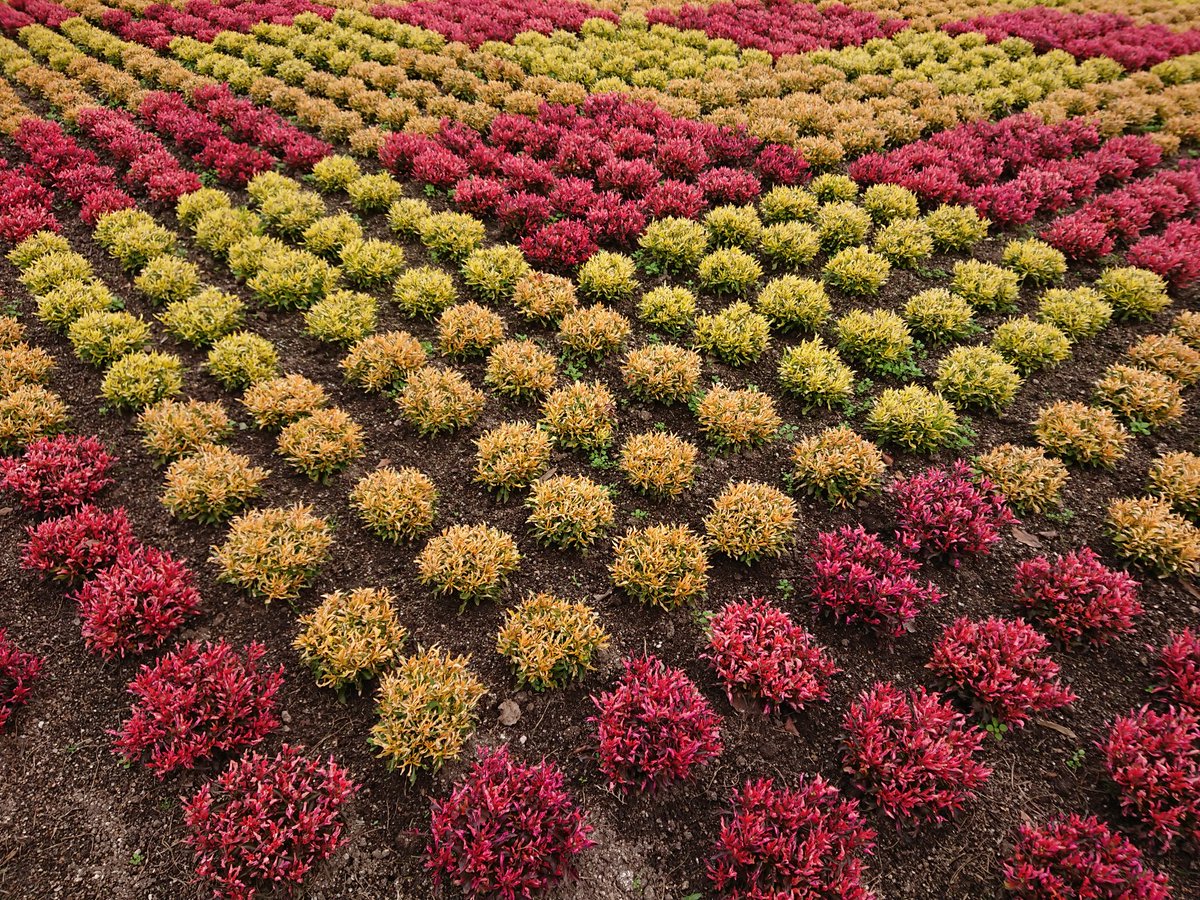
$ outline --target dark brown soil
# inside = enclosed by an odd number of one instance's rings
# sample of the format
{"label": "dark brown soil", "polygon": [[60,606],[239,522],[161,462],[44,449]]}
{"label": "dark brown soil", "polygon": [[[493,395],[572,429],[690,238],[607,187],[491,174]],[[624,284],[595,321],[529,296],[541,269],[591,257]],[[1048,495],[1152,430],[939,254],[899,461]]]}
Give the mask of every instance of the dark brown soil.
{"label": "dark brown soil", "polygon": [[[98,371],[76,361],[66,340],[42,328],[12,266],[2,262],[0,288],[25,321],[32,339],[59,360],[52,385],[71,406],[75,430],[100,435],[122,458],[105,502],[126,507],[140,537],[190,559],[205,598],[205,612],[178,637],[264,641],[270,661],[285,665],[284,725],[266,747],[289,741],[338,758],[364,786],[349,810],[347,846],[307,882],[300,895],[313,898],[423,898],[432,894],[420,857],[430,795],[443,795],[472,755],[411,786],[376,759],[366,740],[375,715],[369,695],[340,704],[333,692],[319,690],[291,648],[298,616],[334,588],[388,586],[414,642],[472,654],[472,667],[489,687],[472,747],[509,741],[521,756],[556,760],[595,826],[598,846],[585,857],[580,883],[555,895],[561,898],[635,897],[674,900],[707,893],[703,866],[730,791],[748,777],[770,775],[791,783],[799,773],[820,773],[847,788],[839,757],[839,720],[854,696],[880,678],[906,686],[932,683],[923,668],[940,628],[959,615],[1012,614],[1008,600],[1013,564],[1038,552],[1061,552],[1087,544],[1112,559],[1101,525],[1108,498],[1141,493],[1150,460],[1163,449],[1195,448],[1200,422],[1195,403],[1177,427],[1138,440],[1115,473],[1074,469],[1064,499],[1072,515],[1066,523],[1034,517],[986,557],[928,570],[947,599],[918,618],[914,633],[894,642],[813,617],[806,593],[804,550],[818,531],[859,521],[883,532],[892,528],[892,510],[884,497],[843,513],[802,497],[798,540],[783,558],[748,567],[715,557],[706,610],[742,596],[767,595],[809,626],[842,666],[828,701],[782,722],[732,708],[701,660],[703,611],[651,612],[609,588],[607,546],[586,555],[542,549],[529,539],[520,495],[502,504],[470,481],[474,438],[502,420],[537,417],[536,408],[490,399],[480,423],[452,436],[423,441],[401,422],[393,402],[342,385],[338,350],[303,337],[299,314],[256,314],[250,326],[276,343],[286,369],[319,380],[368,433],[366,456],[323,487],[290,472],[274,454],[274,438],[247,425],[231,444],[273,470],[263,504],[310,503],[337,522],[336,551],[297,605],[264,605],[217,581],[207,556],[224,529],[176,522],[159,503],[161,479],[140,447],[131,416],[101,413]],[[144,659],[104,665],[84,650],[72,600],[17,568],[26,513],[0,509],[0,574],[10,588],[0,595],[0,622],[21,645],[46,657],[45,675],[0,742],[0,898],[199,898],[208,892],[193,883],[178,801],[210,772],[158,780],[139,767],[125,768],[112,752],[109,735],[129,708],[125,686]],[[1001,895],[1000,860],[1017,825],[1060,811],[1092,811],[1137,833],[1119,814],[1094,746],[1109,719],[1145,702],[1150,675],[1146,645],[1160,643],[1169,630],[1198,621],[1200,592],[1177,580],[1145,580],[1138,632],[1105,649],[1055,653],[1080,701],[1071,709],[985,746],[994,775],[957,821],[909,836],[870,812],[880,835],[867,880],[882,899],[993,898]],[[590,749],[589,696],[611,683],[625,654],[645,649],[686,670],[724,717],[725,752],[698,780],[657,796],[621,798],[604,789]],[[439,600],[415,583],[414,546],[383,544],[359,527],[346,502],[353,482],[383,461],[420,467],[442,492],[437,526],[486,520],[516,535],[524,559],[503,600],[456,614],[456,602]],[[614,640],[595,673],[569,689],[540,695],[519,691],[493,642],[504,609],[531,588],[593,602]],[[727,457],[705,456],[696,486],[677,502],[657,503],[630,492],[614,471],[595,468],[579,454],[555,454],[558,471],[586,473],[615,486],[620,531],[645,521],[701,523],[708,501],[733,477],[782,484],[791,442],[782,438],[765,449]],[[1059,398],[1086,399],[1098,374],[1141,335],[1164,328],[1165,316],[1151,325],[1120,324],[1080,346],[1066,365],[1031,377],[1004,416],[973,416],[979,451],[1004,441],[1031,442],[1028,424],[1039,406]],[[634,403],[622,394],[618,440],[659,423],[702,444],[689,411]],[[154,313],[64,207],[65,233],[131,309],[150,319]],[[203,355],[160,337],[159,343],[186,360],[188,396],[224,400],[232,417],[246,419],[239,405],[202,372]],[[773,386],[781,339],[761,361],[738,371],[708,360],[705,374],[731,384]],[[1154,858],[1182,898],[1200,896],[1197,862],[1180,851]],[[892,307],[937,280],[898,271],[876,305]],[[803,415],[782,399],[779,407],[797,438],[837,422],[837,414]],[[381,293],[380,328],[404,328],[428,340],[432,327],[400,318]],[[185,247],[213,285],[246,293],[184,238]],[[521,718],[512,728],[499,725],[497,707],[508,698],[520,703]],[[529,327],[504,310],[512,334],[530,334],[552,347],[553,333]],[[620,389],[616,359],[585,371]],[[900,454],[894,468],[909,474],[931,462]],[[410,264],[426,260],[421,246],[407,242]],[[482,363],[461,366],[479,385]],[[373,216],[368,230],[386,236],[381,216]],[[1176,308],[1196,308],[1196,296],[1178,297]],[[981,255],[996,255],[1002,242],[992,239]],[[854,304],[839,297],[838,313]]]}

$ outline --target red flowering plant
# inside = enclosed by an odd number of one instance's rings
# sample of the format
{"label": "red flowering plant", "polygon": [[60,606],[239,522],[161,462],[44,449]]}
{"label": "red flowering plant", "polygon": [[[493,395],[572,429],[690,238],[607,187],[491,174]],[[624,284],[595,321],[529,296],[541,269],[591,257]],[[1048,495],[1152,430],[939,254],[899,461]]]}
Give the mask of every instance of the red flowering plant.
{"label": "red flowering plant", "polygon": [[6,725],[17,708],[27,703],[33,681],[38,677],[43,663],[42,659],[31,653],[23,650],[10,640],[6,628],[0,628],[0,731],[3,731]]}
{"label": "red flowering plant", "polygon": [[166,552],[153,547],[138,546],[121,548],[112,564],[96,573],[84,583],[75,596],[80,611],[83,638],[89,650],[108,660],[157,648],[187,619],[198,613],[201,599],[189,567]]}
{"label": "red flowering plant", "polygon": [[607,246],[621,248],[630,248],[647,227],[647,220],[638,203],[631,201],[623,201],[615,192],[605,192],[598,197],[595,205],[587,212],[585,221],[596,241]]}
{"label": "red flowering plant", "polygon": [[21,457],[0,458],[0,488],[14,493],[24,508],[40,512],[69,511],[89,502],[113,480],[107,473],[117,458],[108,453],[104,444],[98,438],[60,435],[52,438],[40,438],[30,443]]}
{"label": "red flowering plant", "polygon": [[887,489],[899,503],[897,542],[906,552],[936,559],[943,558],[956,567],[964,554],[986,554],[1000,538],[1001,529],[1019,523],[987,478],[974,479],[969,464],[959,459],[950,469],[931,468],[920,474],[895,480]]}
{"label": "red flowering plant", "polygon": [[1188,220],[1181,220],[1170,224],[1160,235],[1152,235],[1142,238],[1130,248],[1126,255],[1126,260],[1129,264],[1150,270],[1166,279],[1176,288],[1185,288],[1200,278],[1200,223]]}
{"label": "red flowering plant", "polygon": [[549,221],[552,213],[550,202],[547,198],[530,192],[522,191],[508,194],[501,198],[496,211],[497,220],[502,228],[511,233],[520,236],[532,234]]}
{"label": "red flowering plant", "polygon": [[992,770],[975,758],[987,733],[968,723],[962,714],[921,687],[905,692],[889,682],[878,682],[853,703],[843,720],[845,770],[853,777],[858,788],[871,797],[882,813],[900,825],[945,821],[960,808],[989,777]]}
{"label": "red flowering plant", "polygon": [[613,691],[591,698],[599,713],[587,721],[597,729],[600,768],[612,787],[627,792],[662,788],[673,782],[687,779],[698,768],[718,756],[722,749],[719,730],[720,718],[683,671],[667,666],[653,656],[647,655],[625,659],[623,674]]}
{"label": "red flowering plant", "polygon": [[10,168],[7,161],[0,159],[0,195],[5,198],[4,208],[0,213],[0,239],[14,245],[40,230],[59,231],[60,226],[52,211],[53,195],[33,178],[18,169]]}
{"label": "red flowering plant", "polygon": [[709,648],[705,656],[716,671],[732,703],[737,695],[748,696],[763,704],[767,714],[782,707],[800,710],[808,702],[828,700],[827,682],[839,669],[810,633],[792,621],[789,615],[762,598],[728,603],[710,622]]}
{"label": "red flowering plant", "polygon": [[276,696],[283,682],[283,666],[272,672],[260,665],[266,649],[255,641],[240,652],[223,640],[202,646],[194,642],[185,643],[153,663],[142,667],[127,689],[135,698],[131,713],[119,731],[113,732],[115,749],[128,763],[145,759],[147,767],[160,778],[180,769],[191,769],[220,755],[258,745],[278,725]]}
{"label": "red flowering plant", "polygon": [[468,4],[457,0],[418,0],[403,5],[381,4],[371,8],[371,15],[381,18],[389,18],[437,32],[452,41],[460,41],[476,48],[487,40],[509,42],[520,33],[534,31],[549,35],[555,30],[577,32],[588,18],[602,18],[614,22],[618,20],[614,13],[577,0],[472,0]]}
{"label": "red flowering plant", "polygon": [[811,175],[808,163],[798,151],[786,144],[767,144],[758,152],[755,167],[762,178],[768,182],[781,185],[794,185],[806,183]]}
{"label": "red flowering plant", "polygon": [[185,823],[190,833],[186,840],[195,851],[197,876],[212,883],[216,895],[233,900],[250,900],[276,889],[292,889],[301,884],[314,866],[328,858],[342,842],[342,808],[358,789],[346,772],[331,759],[324,762],[302,755],[300,748],[285,744],[274,758],[256,751],[233,763],[183,804]]}
{"label": "red flowering plant", "polygon": [[1172,634],[1161,649],[1150,648],[1157,656],[1155,669],[1156,681],[1153,691],[1166,698],[1169,702],[1178,703],[1200,714],[1200,635],[1189,627]]}
{"label": "red flowering plant", "polygon": [[1141,823],[1166,851],[1175,843],[1200,845],[1200,719],[1196,712],[1179,707],[1157,712],[1145,706],[1114,721],[1105,740],[1098,744],[1104,755],[1107,772],[1117,787],[1122,810]]}
{"label": "red flowering plant", "polygon": [[725,166],[707,169],[698,176],[698,183],[704,194],[706,201],[711,205],[734,204],[741,205],[750,203],[757,199],[761,192],[761,184],[756,176],[750,171]]}
{"label": "red flowering plant", "polygon": [[427,150],[437,148],[438,144],[429,135],[405,132],[392,132],[380,147],[377,154],[380,163],[390,172],[400,178],[411,177],[413,161],[417,155]]}
{"label": "red flowering plant", "polygon": [[845,622],[860,621],[881,632],[896,637],[911,629],[912,623],[921,610],[940,601],[943,595],[931,582],[922,583],[914,576],[921,568],[918,562],[885,545],[876,535],[868,533],[861,525],[818,534],[809,553],[813,598],[817,605]]}
{"label": "red flowering plant", "polygon": [[494,215],[506,190],[504,184],[496,178],[472,176],[458,182],[455,188],[453,199],[456,206],[464,212],[479,216],[489,216]]}
{"label": "red flowering plant", "polygon": [[1040,556],[1016,564],[1013,597],[1017,606],[1064,645],[1085,644],[1100,645],[1131,630],[1135,619],[1144,611],[1137,597],[1139,583],[1123,571],[1107,568],[1091,548],[1086,548],[1053,557]]}
{"label": "red flowering plant", "polygon": [[545,226],[522,240],[521,251],[529,262],[541,268],[564,272],[572,270],[592,256],[598,248],[588,227],[581,222],[565,219]]}
{"label": "red flowering plant", "polygon": [[21,567],[38,573],[43,579],[48,577],[71,584],[79,582],[113,563],[123,551],[132,550],[138,544],[123,507],[105,511],[88,504],[69,514],[27,528],[28,538],[22,554]]}
{"label": "red flowering plant", "polygon": [[985,722],[997,722],[1009,727],[1022,727],[1032,716],[1072,703],[1076,698],[1072,691],[1058,682],[1059,666],[1044,652],[1050,642],[1025,621],[991,617],[979,622],[962,617],[947,625],[935,646],[927,667],[982,715]]}
{"label": "red flowering plant", "polygon": [[573,875],[575,857],[593,845],[587,820],[565,789],[562,772],[551,762],[528,765],[511,758],[505,746],[494,750],[483,749],[477,761],[444,801],[433,800],[431,831],[424,864],[438,886],[446,882],[462,890],[465,897],[495,897],[504,900],[525,900]]}
{"label": "red flowering plant", "polygon": [[1014,900],[1060,900],[1064,898],[1091,898],[1101,900],[1170,900],[1171,894],[1167,877],[1148,868],[1136,846],[1095,817],[1072,814],[1052,820],[1041,826],[1021,825],[1016,843],[1004,864],[1004,888]]}
{"label": "red flowering plant", "polygon": [[843,799],[837,788],[819,776],[801,776],[795,788],[777,788],[771,779],[751,780],[734,792],[732,813],[722,817],[720,833],[706,870],[714,887],[730,900],[780,900],[784,898],[873,900],[874,895],[864,887],[862,857],[873,853],[875,834],[859,811],[858,800]]}

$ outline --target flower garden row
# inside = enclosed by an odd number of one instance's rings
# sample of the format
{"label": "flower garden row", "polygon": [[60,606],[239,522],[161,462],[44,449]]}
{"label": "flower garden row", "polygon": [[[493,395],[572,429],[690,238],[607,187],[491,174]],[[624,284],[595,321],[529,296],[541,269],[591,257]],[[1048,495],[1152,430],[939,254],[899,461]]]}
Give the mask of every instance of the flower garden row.
{"label": "flower garden row", "polygon": [[[269,473],[222,445],[232,428],[221,404],[179,400],[185,372],[179,356],[145,349],[154,325],[116,307],[112,291],[56,231],[54,200],[72,203],[174,340],[206,350],[206,370],[269,432],[287,466],[322,483],[365,454],[364,429],[304,376],[285,373],[270,341],[245,329],[246,304],[201,282],[197,266],[172,252],[180,237],[137,207],[139,197],[174,209],[179,226],[264,309],[301,311],[308,336],[345,346],[344,374],[367,390],[393,389],[406,425],[426,437],[472,426],[491,394],[540,401],[537,426],[511,421],[478,436],[473,477],[501,497],[527,489],[531,536],[565,550],[596,545],[617,520],[609,490],[587,476],[545,476],[552,451],[606,453],[621,425],[614,393],[602,380],[561,380],[558,357],[529,338],[507,339],[509,314],[550,331],[568,357],[598,363],[625,350],[637,327],[669,337],[623,353],[622,388],[640,403],[690,403],[702,441],[728,454],[776,441],[784,422],[769,391],[700,386],[704,353],[734,368],[756,364],[776,342],[784,403],[853,409],[858,372],[896,383],[869,400],[862,423],[886,449],[926,454],[963,445],[962,411],[1004,409],[1028,375],[1062,362],[1115,319],[1153,319],[1194,279],[1196,172],[1162,162],[1162,142],[1022,117],[976,125],[856,163],[850,174],[809,180],[807,160],[790,146],[616,97],[492,116],[483,132],[452,123],[380,139],[378,173],[265,109],[219,85],[130,94],[132,115],[95,106],[88,89],[128,87],[85,57],[31,29],[21,37],[48,70],[10,41],[2,46],[6,73],[78,125],[80,139],[31,115],[11,86],[0,100],[23,160],[0,171],[15,198],[0,227],[44,324],[65,334],[80,359],[104,368],[102,391],[110,407],[137,411],[147,452],[167,463],[162,501],[176,517],[233,522],[212,557],[221,577],[269,601],[294,599],[330,553],[331,525],[305,506],[249,510]],[[1022,562],[1013,574],[1016,618],[958,619],[944,629],[927,665],[945,696],[882,681],[856,699],[841,721],[853,797],[819,777],[744,783],[717,837],[708,878],[728,896],[758,896],[805,872],[820,896],[861,897],[873,837],[859,802],[912,828],[952,816],[988,778],[982,723],[1011,728],[1076,700],[1047,651],[1051,645],[1100,645],[1129,631],[1140,613],[1136,581],[1087,550]],[[1065,401],[1038,410],[1034,448],[999,446],[974,461],[892,479],[893,539],[850,528],[823,532],[809,545],[805,583],[815,609],[898,638],[939,595],[923,568],[986,553],[1015,517],[1054,509],[1070,463],[1116,466],[1133,436],[1175,422],[1200,369],[1196,314],[1181,313],[1169,332],[1147,336],[1095,381],[1096,405]],[[342,809],[356,790],[347,772],[286,745],[277,757],[252,751],[276,729],[281,673],[261,666],[262,647],[180,643],[138,674],[116,750],[162,776],[215,758],[236,760],[184,807],[199,872],[226,896],[246,896],[281,877],[297,883],[340,843]],[[4,487],[45,520],[31,528],[22,564],[73,589],[88,650],[111,658],[154,651],[203,608],[190,571],[166,551],[140,544],[123,510],[94,507],[114,460],[96,439],[59,437],[67,410],[44,386],[54,362],[8,322],[0,413]],[[485,689],[465,659],[432,647],[404,655],[407,638],[386,588],[331,592],[299,625],[295,648],[323,686],[344,692],[379,678],[374,744],[388,764],[413,776],[460,755]],[[487,751],[432,812],[427,868],[472,896],[518,896],[557,882],[591,843],[589,827],[553,762],[529,766],[503,750]],[[1197,636],[1183,630],[1156,652],[1156,703],[1113,720],[1101,749],[1125,811],[1165,847],[1198,839]],[[593,695],[596,764],[613,789],[636,793],[692,778],[721,752],[721,717],[685,673],[651,656],[631,655],[611,690]],[[768,483],[738,480],[713,497],[700,534],[683,524],[635,527],[613,542],[610,578],[630,598],[670,610],[705,597],[711,553],[750,563],[784,554],[796,536],[797,502]],[[421,584],[466,606],[497,596],[522,563],[513,535],[482,522],[436,528],[438,488],[419,470],[383,468],[357,481],[350,500],[365,526],[386,541],[426,540],[414,559]],[[727,602],[712,620],[705,655],[724,691],[772,711],[824,701],[837,660],[783,609],[762,599]],[[1093,817],[1069,816],[1024,829],[1004,869],[1015,896],[1053,896],[1082,877],[1109,880],[1143,896],[1169,896],[1169,885],[1134,845]],[[1152,572],[1194,574],[1200,565],[1200,460],[1177,452],[1154,462],[1146,497],[1112,500],[1106,516],[1116,552]],[[589,605],[535,593],[508,611],[496,645],[520,684],[551,690],[586,674],[610,638]],[[883,452],[846,426],[795,443],[790,486],[848,507],[884,487]],[[947,286],[913,295],[903,309],[833,311],[939,254],[970,252],[994,222],[1018,223],[1077,207],[1032,240],[1007,241],[1000,265],[957,258]],[[616,466],[634,489],[671,498],[692,489],[700,453],[691,440],[650,430],[624,438]],[[1109,265],[1092,286],[1058,288],[1071,258],[1104,256],[1121,242],[1140,269]],[[2,714],[26,699],[39,663],[0,638],[0,663],[14,687]],[[380,290],[412,321],[437,320],[430,348],[409,332],[375,332]],[[992,326],[992,344],[950,348],[925,389],[914,351],[978,335],[977,315]],[[385,214],[397,241],[368,239],[356,218],[328,210],[343,197],[360,216]],[[486,359],[483,392],[456,369],[427,361],[434,349],[447,360]],[[458,212],[439,212],[403,191],[407,183],[450,194]],[[516,822],[529,834],[522,854],[497,867],[494,854]],[[228,837],[249,827],[286,853],[268,858]],[[200,183],[193,166],[249,193],[250,206]],[[280,162],[311,177],[326,197],[272,171]],[[404,241],[420,243],[437,265],[408,267]],[[667,273],[696,283],[643,290],[641,278]],[[1037,293],[1036,314],[994,322]],[[490,245],[485,221],[521,245]],[[121,179],[82,140],[126,168]]]}

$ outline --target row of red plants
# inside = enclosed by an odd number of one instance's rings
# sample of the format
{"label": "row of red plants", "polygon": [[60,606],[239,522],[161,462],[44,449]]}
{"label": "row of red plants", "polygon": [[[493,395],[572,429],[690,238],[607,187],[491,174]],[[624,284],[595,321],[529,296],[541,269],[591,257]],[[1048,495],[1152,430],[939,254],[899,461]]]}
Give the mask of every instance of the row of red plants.
{"label": "row of red plants", "polygon": [[11,244],[16,244],[40,230],[59,231],[60,225],[52,210],[53,195],[42,186],[37,178],[31,176],[21,169],[10,166],[7,160],[0,159],[0,196],[4,197],[4,206],[0,213],[0,239]]}
{"label": "row of red plants", "polygon": [[792,148],[765,143],[740,130],[673,117],[654,105],[613,94],[594,95],[578,107],[543,104],[535,119],[507,113],[496,118],[484,134],[447,120],[435,135],[393,133],[379,150],[380,161],[395,175],[450,192],[461,210],[494,218],[509,232],[526,240],[523,248],[532,261],[549,267],[568,268],[581,262],[599,245],[629,247],[652,219],[667,216],[697,217],[711,205],[752,202],[760,195],[764,182],[794,184],[806,180],[809,167]]}
{"label": "row of red plants", "polygon": [[587,19],[597,18],[615,22],[619,19],[612,11],[599,8],[578,0],[470,0],[417,0],[401,4],[381,3],[371,7],[371,16],[391,19],[440,33],[449,40],[465,43],[474,49],[487,41],[508,42],[522,32],[537,32],[548,35],[557,29],[577,33]]}
{"label": "row of red plants", "polygon": [[1075,211],[1058,218],[1041,232],[1041,238],[1073,259],[1095,260],[1112,252],[1119,243],[1128,244],[1152,229],[1192,214],[1200,207],[1200,175],[1195,166],[1182,167],[1178,170],[1160,171],[1090,201]]}
{"label": "row of red plants", "polygon": [[908,26],[904,19],[883,19],[871,12],[836,3],[821,7],[792,0],[733,0],[709,5],[685,5],[677,9],[666,7],[649,9],[645,16],[649,23],[703,31],[708,37],[732,40],[740,47],[766,50],[776,57],[820,49],[859,46],[870,40],[889,37]]}
{"label": "row of red plants", "polygon": [[1027,113],[992,122],[972,122],[884,153],[868,154],[849,164],[848,174],[861,184],[892,183],[907,187],[928,203],[968,203],[999,225],[1025,224],[1039,214],[1052,213],[1089,198],[1103,188],[1111,188],[1159,164],[1163,150],[1147,137],[1128,135],[1102,141],[1094,125],[1080,118],[1050,125]]}
{"label": "row of red plants", "polygon": [[1175,31],[1161,24],[1140,24],[1122,14],[1094,12],[1080,13],[1036,6],[1031,8],[976,17],[968,20],[948,23],[942,27],[949,33],[956,35],[971,32],[983,33],[993,43],[1016,36],[1029,41],[1039,53],[1060,48],[1081,59],[1105,56],[1132,70],[1148,68],[1170,58],[1200,51],[1200,30]]}
{"label": "row of red plants", "polygon": [[0,28],[9,34],[14,34],[22,28],[30,24],[39,23],[55,28],[68,19],[75,17],[78,14],[50,0],[6,0],[5,4],[0,4]]}
{"label": "row of red plants", "polygon": [[155,3],[146,7],[139,19],[124,9],[107,9],[101,16],[102,26],[125,39],[146,45],[157,51],[166,50],[174,37],[187,36],[209,43],[222,31],[249,32],[254,25],[261,23],[288,25],[301,13],[312,13],[326,19],[332,18],[334,8],[303,0],[189,0],[181,9],[164,3]]}
{"label": "row of red plants", "polygon": [[1200,222],[1191,219],[1173,222],[1167,226],[1161,234],[1143,237],[1129,248],[1125,259],[1131,264],[1155,272],[1170,282],[1174,287],[1182,289],[1195,283],[1200,277]]}

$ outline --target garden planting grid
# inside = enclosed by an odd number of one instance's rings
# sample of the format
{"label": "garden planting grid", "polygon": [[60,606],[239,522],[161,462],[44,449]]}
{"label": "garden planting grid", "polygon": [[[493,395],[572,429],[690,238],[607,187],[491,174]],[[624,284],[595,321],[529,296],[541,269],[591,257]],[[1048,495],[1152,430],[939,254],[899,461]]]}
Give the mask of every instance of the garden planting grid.
{"label": "garden planting grid", "polygon": [[[1117,869],[1154,897],[1200,895],[1200,739],[1196,687],[1200,492],[1195,384],[1200,378],[1200,165],[1200,7],[1161,0],[1076,2],[1016,11],[1004,2],[806,4],[744,0],[705,7],[563,2],[273,3],[13,0],[0,8],[1,241],[3,510],[0,689],[0,823],[0,897],[271,896],[262,881],[204,877],[187,808],[222,772],[290,746],[349,777],[305,871],[276,872],[302,897],[430,897],[436,875],[449,896],[523,896],[521,885],[557,897],[1049,897],[1015,877],[1018,830],[1088,814],[1131,843]],[[543,836],[512,891],[458,883],[471,853],[430,839],[431,809],[483,776],[475,764],[502,745],[520,765],[550,764],[564,781],[528,802],[575,832],[570,851]],[[220,640],[253,669],[244,738],[157,766],[149,742],[115,753],[141,668]],[[781,874],[803,849],[721,882],[738,790],[764,777],[780,792],[824,780],[841,795],[822,801],[874,839],[818,858],[809,893]],[[595,703],[645,654],[678,671],[671,713],[689,738],[717,726],[720,742],[646,791],[637,767],[601,768]],[[887,800],[887,776],[853,771],[847,729],[877,684],[931,691],[898,699],[898,716],[932,708],[945,753],[936,801]],[[1075,641],[1017,602],[1018,566],[1089,548],[1141,611]],[[383,648],[361,683],[338,692],[294,643],[316,614],[360,588],[384,589],[404,646]],[[326,523],[333,541],[295,585],[259,590],[216,558],[248,514],[301,504]],[[532,594],[587,605],[595,652],[554,687],[521,683],[496,638]],[[380,748],[380,686],[430,648],[467,657],[458,723],[425,708],[426,726],[451,734],[443,765],[413,742],[417,725],[393,722],[391,756]],[[66,584],[35,571],[28,541],[80,500],[125,512],[137,543]],[[977,641],[1031,642],[1044,690],[1044,708],[1001,687],[989,702],[926,664],[970,651],[944,642],[992,616],[1006,619]],[[705,582],[652,601],[613,571],[621,546],[657,524],[688,527],[707,566]],[[909,613],[851,606],[844,571],[823,596],[815,559],[843,528],[846,548],[868,547],[876,534],[915,605]],[[773,613],[765,632],[731,655],[801,670],[812,693],[763,697],[766,677],[726,688],[709,637],[734,604],[760,597]],[[1179,746],[1157,750],[1173,769],[1157,821],[1122,788],[1113,722],[1148,707],[1138,722],[1176,734]],[[429,573],[439,536],[453,526],[491,526],[488,541],[520,552],[513,571],[467,598]],[[364,521],[359,484],[380,468],[419,470],[437,490],[434,518],[391,540]],[[148,446],[147,409],[189,400],[222,405],[230,427],[210,437],[240,457],[190,445],[167,463]],[[475,478],[480,442],[511,422],[547,453],[523,478],[491,486]],[[575,434],[554,421],[555,390],[603,385],[611,435]],[[221,477],[262,481],[228,502],[179,499],[188,459],[221,460]],[[444,431],[418,419],[417,386],[450,370],[470,384]],[[646,477],[680,477],[674,496],[637,491],[622,461],[631,438],[652,449],[677,436]],[[373,335],[391,334],[404,353],[369,386],[346,365]],[[1010,444],[1032,449],[1048,479],[1000,503]],[[718,530],[713,501],[742,482],[764,487],[737,514],[773,520]],[[939,521],[935,485],[910,484],[920,523],[904,522],[904,483],[934,467],[956,492]],[[854,448],[818,469],[798,465],[796,447],[833,434]],[[95,472],[50,502],[56,452]],[[553,488],[567,494],[566,513],[540,530],[528,498]],[[1066,438],[1034,425],[1063,400],[1083,418]],[[285,374],[324,401],[284,408],[270,391]],[[506,354],[550,368],[517,397]],[[58,434],[96,437],[115,460],[104,475],[95,445],[37,443]],[[1080,460],[1092,426],[1111,458]],[[289,426],[315,412],[328,444]],[[1160,648],[1178,638],[1175,681],[1164,674]],[[178,603],[178,619],[153,619],[150,600]],[[562,881],[544,865],[557,853],[574,875]],[[887,752],[908,753],[913,735],[883,739]],[[204,743],[212,725],[196,724],[183,737]],[[160,586],[138,593],[135,568]],[[564,304],[535,317],[529,303]]]}

